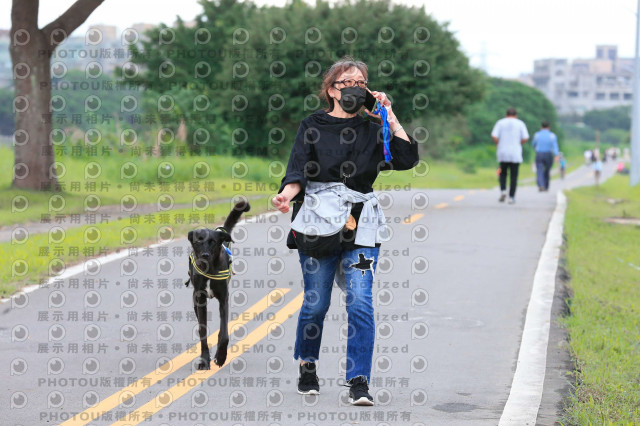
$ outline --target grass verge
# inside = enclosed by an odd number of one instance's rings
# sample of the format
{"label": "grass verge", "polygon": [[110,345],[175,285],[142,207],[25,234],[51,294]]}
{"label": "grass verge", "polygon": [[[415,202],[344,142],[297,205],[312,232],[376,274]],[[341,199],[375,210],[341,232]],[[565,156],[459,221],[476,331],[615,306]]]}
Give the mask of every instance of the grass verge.
{"label": "grass verge", "polygon": [[277,192],[281,179],[278,175],[286,165],[277,164],[258,158],[236,158],[228,156],[207,156],[152,158],[142,161],[135,157],[124,155],[96,157],[57,156],[59,181],[62,187],[62,192],[16,190],[11,187],[13,172],[14,154],[12,149],[0,146],[0,224],[5,225],[41,220],[43,213],[54,219],[57,215],[77,214],[85,212],[85,204],[95,206],[120,205],[123,200],[135,199],[138,205],[172,201],[176,205],[191,205],[196,197],[205,196],[210,202],[230,198],[237,194],[250,195],[265,195]]}
{"label": "grass verge", "polygon": [[570,350],[575,363],[575,387],[569,398],[562,424],[582,425],[591,424],[640,424],[640,294],[640,227],[606,223],[602,218],[613,217],[640,217],[640,186],[630,189],[627,177],[615,176],[600,187],[588,187],[576,189],[567,193],[569,202],[565,222],[565,233],[567,237],[567,267],[571,278],[568,284],[571,296],[568,300],[571,314],[562,320],[569,332]]}
{"label": "grass verge", "polygon": [[[71,228],[54,234],[44,233],[32,235],[22,244],[11,242],[0,243],[0,297],[9,296],[27,285],[44,283],[47,278],[61,272],[64,268],[92,258],[135,247],[144,247],[162,240],[162,236],[173,232],[174,238],[185,236],[188,231],[200,226],[212,228],[223,223],[232,206],[230,202],[214,205],[205,210],[195,212],[191,209],[178,209],[167,212],[148,214],[107,223],[99,223]],[[248,218],[266,211],[271,198],[267,196],[251,201],[251,211],[242,217]]]}

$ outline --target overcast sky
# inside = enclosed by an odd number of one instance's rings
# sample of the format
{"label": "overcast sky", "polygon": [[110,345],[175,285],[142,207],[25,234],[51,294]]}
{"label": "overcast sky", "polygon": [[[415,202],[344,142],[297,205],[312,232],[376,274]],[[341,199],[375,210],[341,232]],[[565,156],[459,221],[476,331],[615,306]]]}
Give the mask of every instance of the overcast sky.
{"label": "overcast sky", "polygon": [[[614,44],[619,46],[619,56],[632,57],[634,52],[636,0],[407,0],[392,0],[398,3],[413,5],[425,4],[425,10],[440,22],[448,21],[473,65],[479,67],[485,66],[490,75],[506,77],[515,77],[524,72],[531,72],[534,59],[549,57],[568,58],[593,58],[596,44]],[[137,22],[172,24],[178,14],[185,20],[191,20],[202,10],[196,0],[106,0],[74,34],[84,32],[90,24],[106,24],[115,25],[121,30]],[[39,24],[43,26],[59,15],[63,9],[72,4],[74,0],[46,0],[40,2]],[[10,14],[8,9],[0,15],[0,28],[10,28]],[[267,4],[284,5],[285,0],[256,0],[255,5]],[[3,7],[10,8],[10,0],[2,0]]]}

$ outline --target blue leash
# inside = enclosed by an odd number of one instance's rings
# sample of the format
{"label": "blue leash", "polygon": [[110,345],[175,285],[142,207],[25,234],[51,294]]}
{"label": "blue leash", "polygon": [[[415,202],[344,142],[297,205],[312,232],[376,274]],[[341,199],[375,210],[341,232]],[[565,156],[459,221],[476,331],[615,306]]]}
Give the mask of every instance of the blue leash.
{"label": "blue leash", "polygon": [[390,145],[391,135],[390,126],[387,119],[387,111],[385,107],[378,103],[377,107],[375,111],[372,112],[375,114],[379,114],[382,120],[383,132],[384,150],[385,162],[388,163],[392,160],[392,156],[390,152]]}
{"label": "blue leash", "polygon": [[[229,247],[230,243],[230,242],[226,245],[222,244],[222,246],[225,250],[229,256],[230,260],[230,264],[233,260],[232,252]],[[217,230],[221,230],[225,232],[227,232],[226,229],[222,226],[220,226],[215,229]]]}

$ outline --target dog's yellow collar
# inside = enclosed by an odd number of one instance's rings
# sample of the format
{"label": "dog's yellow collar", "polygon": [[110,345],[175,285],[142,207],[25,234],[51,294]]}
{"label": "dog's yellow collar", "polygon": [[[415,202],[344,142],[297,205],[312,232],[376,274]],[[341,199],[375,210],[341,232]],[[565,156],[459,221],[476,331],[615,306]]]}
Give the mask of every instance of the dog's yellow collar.
{"label": "dog's yellow collar", "polygon": [[195,259],[192,252],[189,257],[192,264],[196,271],[201,275],[206,277],[210,279],[221,280],[228,279],[233,272],[231,268],[219,271],[215,274],[208,274],[204,272],[195,264]]}

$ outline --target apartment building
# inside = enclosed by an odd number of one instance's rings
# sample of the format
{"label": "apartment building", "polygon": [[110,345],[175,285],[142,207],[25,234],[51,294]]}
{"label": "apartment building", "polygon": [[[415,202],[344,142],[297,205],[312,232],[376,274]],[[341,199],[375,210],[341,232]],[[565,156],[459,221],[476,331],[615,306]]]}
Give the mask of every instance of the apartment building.
{"label": "apartment building", "polygon": [[587,111],[595,109],[604,109],[622,105],[629,105],[632,101],[632,94],[633,58],[619,58],[616,45],[598,45],[596,49],[596,54],[594,58],[573,60],[552,58],[535,60],[533,74],[521,76],[520,80],[541,90],[554,104],[559,114],[582,114]]}

